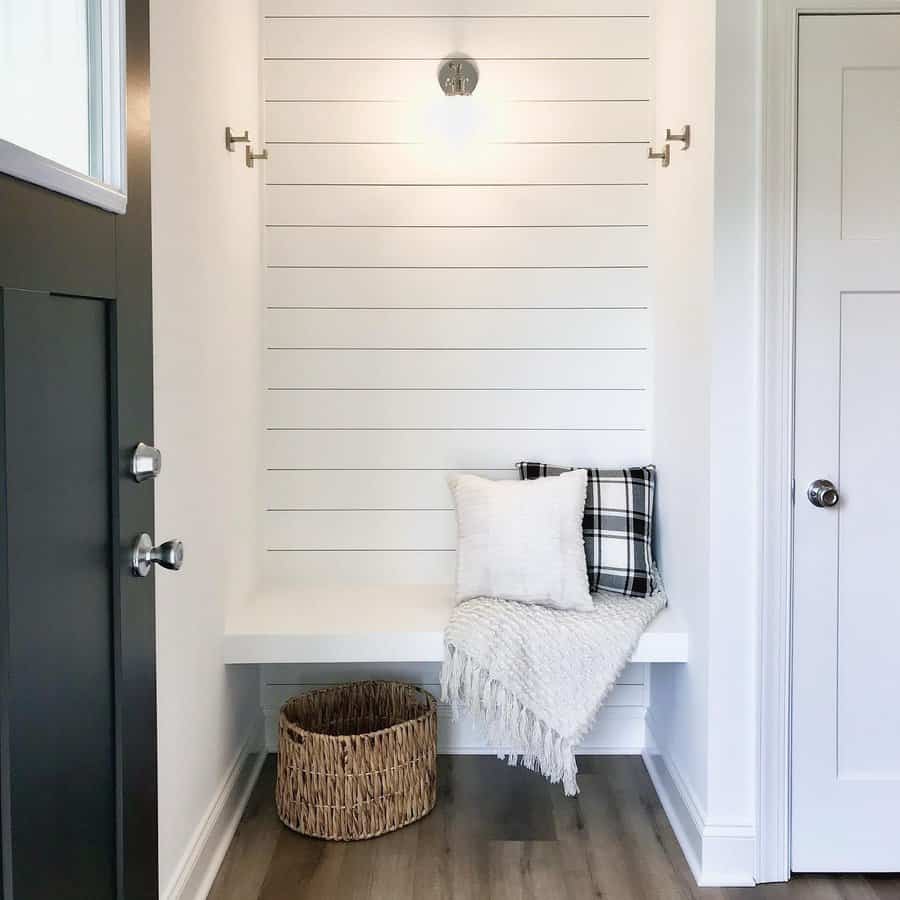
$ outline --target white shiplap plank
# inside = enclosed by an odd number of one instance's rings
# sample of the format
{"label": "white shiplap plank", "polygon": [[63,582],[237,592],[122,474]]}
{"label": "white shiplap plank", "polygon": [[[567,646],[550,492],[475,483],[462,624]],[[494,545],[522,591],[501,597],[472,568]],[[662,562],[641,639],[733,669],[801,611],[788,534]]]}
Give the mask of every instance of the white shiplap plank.
{"label": "white shiplap plank", "polygon": [[651,6],[649,0],[529,0],[262,0],[261,8],[263,16],[332,16],[336,17],[381,16],[392,18],[403,16],[499,16],[504,17],[527,16],[550,17],[561,16],[645,16],[650,14]]}
{"label": "white shiplap plank", "polygon": [[334,586],[409,585],[451,585],[455,580],[455,552],[449,551],[320,551],[292,552],[268,551],[264,557],[268,584],[294,588]]}
{"label": "white shiplap plank", "polygon": [[626,685],[644,686],[647,681],[646,663],[628,663],[620,674],[616,683],[620,685]]}
{"label": "white shiplap plank", "polygon": [[498,430],[489,428],[481,431],[442,430],[422,431],[402,430],[366,431],[266,431],[264,437],[264,461],[269,468],[338,470],[364,467],[374,469],[491,469],[508,467],[523,459],[553,464],[601,467],[645,465],[651,462],[648,432],[596,430],[574,431]]}
{"label": "white shiplap plank", "polygon": [[525,427],[552,429],[604,427],[629,429],[647,427],[649,414],[647,392],[641,391],[606,390],[594,391],[525,391],[481,390],[477,391],[389,390],[270,390],[265,393],[264,423],[267,428],[457,428],[472,429]]}
{"label": "white shiplap plank", "polygon": [[[453,509],[453,504],[447,483],[448,471],[384,471],[360,470],[343,472],[337,477],[318,471],[266,471],[263,484],[264,502],[267,510],[304,509]],[[519,478],[513,466],[502,470],[479,470],[471,473],[482,477],[507,480]]]}
{"label": "white shiplap plank", "polygon": [[[646,731],[643,708],[604,706],[599,709],[592,727],[575,750],[576,755],[640,755],[645,745]],[[439,754],[462,755],[495,755],[495,750],[486,745],[481,727],[466,715],[454,720],[444,706],[440,704],[437,722],[437,750]],[[279,709],[264,709],[265,745],[268,752],[276,753],[278,748]]]}
{"label": "white shiplap plank", "polygon": [[646,348],[649,344],[649,311],[641,309],[504,310],[434,309],[347,310],[343,309],[270,309],[265,312],[265,334],[268,347],[353,348],[467,349],[516,348],[585,348]]}
{"label": "white shiplap plank", "polygon": [[451,186],[270,185],[265,190],[265,222],[269,225],[349,226],[552,226],[642,225],[649,223],[648,187],[643,185],[563,186],[493,186],[489,187]]}
{"label": "white shiplap plank", "polygon": [[268,19],[263,24],[263,55],[270,59],[427,59],[440,60],[454,47],[478,60],[538,58],[545,59],[585,58],[648,58],[650,43],[650,26],[648,18],[572,18],[508,18],[486,17],[440,18],[412,17],[391,19],[359,17],[350,19],[320,18]]}
{"label": "white shiplap plank", "polygon": [[407,388],[412,385],[423,388],[442,389],[482,389],[486,388],[527,389],[640,388],[649,386],[649,352],[639,350],[555,350],[533,351],[454,350],[444,352],[377,350],[359,351],[337,350],[268,350],[264,360],[266,386],[281,388]]}
{"label": "white shiplap plank", "polygon": [[[439,60],[268,60],[263,62],[264,100],[425,100],[433,98],[446,103],[437,81],[436,69]],[[479,60],[479,81],[473,102],[565,100],[647,100],[651,94],[651,66],[647,60]]]}
{"label": "white shiplap plank", "polygon": [[646,268],[580,269],[415,269],[281,269],[269,268],[264,273],[264,294],[268,306],[346,308],[452,307],[457,308],[510,308],[634,307],[648,306],[652,295],[652,273]]}
{"label": "white shiplap plank", "polygon": [[454,510],[343,510],[339,511],[301,511],[267,512],[264,519],[264,545],[267,550],[314,549],[349,550],[454,550],[456,545],[456,515]]}
{"label": "white shiplap plank", "polygon": [[[281,101],[265,103],[266,137],[267,142],[436,143],[453,137],[452,121],[430,103]],[[651,103],[638,101],[526,102],[474,106],[466,132],[473,143],[484,144],[496,142],[647,142],[652,134]]]}
{"label": "white shiplap plank", "polygon": [[[439,683],[440,666],[433,663],[421,662],[358,662],[354,663],[330,663],[326,664],[304,663],[264,664],[260,666],[261,685],[268,687],[317,683],[324,685],[344,684],[351,681],[366,680],[394,680],[420,684]],[[389,592],[374,587],[370,595],[376,604],[390,598]],[[640,683],[626,680],[627,671],[631,666],[640,671],[640,664],[629,664],[619,684]],[[308,594],[298,592],[296,596],[300,604],[310,599]],[[447,595],[444,588],[433,589],[438,597]]]}
{"label": "white shiplap plank", "polygon": [[445,152],[427,145],[295,145],[271,145],[269,159],[265,164],[266,184],[485,185],[526,184],[646,184],[651,173],[646,144],[481,145],[476,153]]}
{"label": "white shiplap plank", "polygon": [[[327,680],[322,681],[273,684],[264,684],[262,691],[262,703],[264,709],[276,711],[290,698],[299,694],[318,689],[338,682]],[[604,700],[603,708],[634,707],[644,705],[643,685],[616,684]],[[436,696],[440,697],[440,684],[438,679],[432,682],[416,681],[416,683]]]}
{"label": "white shiplap plank", "polygon": [[418,266],[484,267],[503,266],[516,267],[547,266],[555,267],[632,266],[648,265],[650,254],[648,228],[640,226],[516,228],[464,227],[408,227],[392,228],[370,227],[285,227],[270,227],[266,242],[266,262],[271,266],[373,267]]}
{"label": "white shiplap plank", "polygon": [[[440,666],[433,663],[411,663],[407,662],[380,663],[321,664],[302,663],[286,664],[265,664],[261,666],[261,683],[266,686],[295,685],[315,683],[325,685],[342,684],[350,681],[371,679],[408,681],[422,684],[439,683]],[[617,679],[617,685],[640,686],[646,684],[646,663],[628,663]],[[375,604],[388,597],[388,592],[373,589],[371,595]],[[298,602],[302,603],[305,597],[298,593]],[[443,592],[439,587],[436,591]]]}

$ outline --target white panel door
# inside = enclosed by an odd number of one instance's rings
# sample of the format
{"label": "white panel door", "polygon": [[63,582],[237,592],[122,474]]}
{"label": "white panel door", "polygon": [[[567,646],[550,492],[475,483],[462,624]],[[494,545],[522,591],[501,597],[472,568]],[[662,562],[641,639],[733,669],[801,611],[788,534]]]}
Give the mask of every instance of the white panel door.
{"label": "white panel door", "polygon": [[[795,871],[900,871],[900,702],[900,591],[897,562],[900,551],[900,505],[894,475],[900,456],[900,15],[803,16],[800,29],[797,261],[795,591],[793,633],[793,761],[792,866]],[[816,479],[830,479],[840,493],[836,506],[819,508],[809,500],[806,489]]]}

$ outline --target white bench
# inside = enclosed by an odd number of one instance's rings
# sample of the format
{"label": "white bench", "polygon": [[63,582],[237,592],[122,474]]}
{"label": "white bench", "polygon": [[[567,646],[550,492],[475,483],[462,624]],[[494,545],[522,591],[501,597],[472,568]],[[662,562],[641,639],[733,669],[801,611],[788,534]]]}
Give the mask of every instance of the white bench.
{"label": "white bench", "polygon": [[[227,616],[224,640],[225,664],[441,662],[443,654],[443,631],[453,606],[452,588],[443,586],[269,591]],[[631,661],[639,663],[685,663],[688,658],[688,636],[685,622],[675,609],[667,608],[660,613],[641,638]]]}

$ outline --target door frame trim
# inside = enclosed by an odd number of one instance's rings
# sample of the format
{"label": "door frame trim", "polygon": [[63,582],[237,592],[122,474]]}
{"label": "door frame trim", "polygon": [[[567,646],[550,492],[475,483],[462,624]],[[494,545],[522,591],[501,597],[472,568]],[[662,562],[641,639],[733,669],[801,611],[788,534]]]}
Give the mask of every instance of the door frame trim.
{"label": "door frame trim", "polygon": [[833,0],[824,4],[793,0],[765,0],[763,32],[763,240],[761,245],[763,284],[763,438],[761,444],[762,489],[761,512],[762,558],[758,666],[757,882],[784,881],[790,879],[791,743],[791,681],[793,530],[796,196],[799,22],[802,15],[900,13],[900,0]]}

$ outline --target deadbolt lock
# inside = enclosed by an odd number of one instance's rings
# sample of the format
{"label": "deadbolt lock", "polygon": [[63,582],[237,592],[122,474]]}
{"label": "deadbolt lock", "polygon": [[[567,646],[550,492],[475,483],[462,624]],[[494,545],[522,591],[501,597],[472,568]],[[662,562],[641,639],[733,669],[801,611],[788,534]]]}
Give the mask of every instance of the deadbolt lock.
{"label": "deadbolt lock", "polygon": [[150,478],[154,478],[160,474],[162,461],[161,452],[156,448],[141,442],[134,449],[131,462],[131,473],[136,481],[140,482]]}

